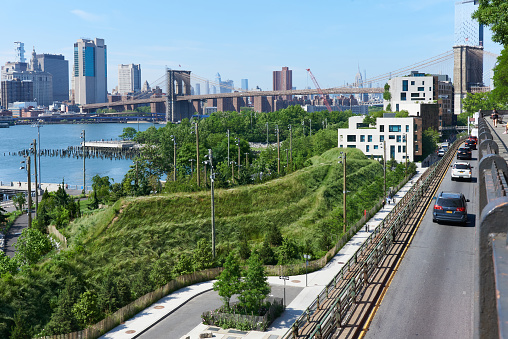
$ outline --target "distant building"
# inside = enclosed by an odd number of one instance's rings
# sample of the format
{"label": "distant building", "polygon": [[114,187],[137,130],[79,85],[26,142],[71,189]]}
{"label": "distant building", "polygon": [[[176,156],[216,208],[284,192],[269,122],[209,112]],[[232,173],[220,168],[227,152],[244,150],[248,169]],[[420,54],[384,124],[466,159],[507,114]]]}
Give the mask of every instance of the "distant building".
{"label": "distant building", "polygon": [[[399,162],[404,162],[407,160],[413,162],[415,158],[422,155],[422,123],[420,117],[395,118],[393,114],[386,114],[381,118],[377,118],[376,127],[371,127],[363,123],[364,115],[350,117],[348,121],[348,128],[338,128],[338,148],[358,148],[367,156],[373,159],[380,160],[386,155],[386,159],[393,159]],[[385,142],[386,150],[382,147]]]}
{"label": "distant building", "polygon": [[133,93],[141,91],[141,70],[139,64],[129,64],[125,65],[121,63],[118,67],[118,93],[123,94]]}
{"label": "distant building", "polygon": [[16,102],[32,101],[33,97],[33,81],[21,80],[16,78],[11,80],[5,80],[1,82],[1,101],[4,108],[8,108],[9,104]]}
{"label": "distant building", "polygon": [[241,79],[241,89],[247,91],[248,91],[248,79]]}
{"label": "distant building", "polygon": [[[219,86],[218,92],[217,93],[231,93],[233,90],[234,84],[233,80],[230,80],[222,81],[219,73],[217,73],[215,79],[216,84]],[[212,94],[217,94],[214,91]]]}
{"label": "distant building", "polygon": [[472,18],[472,13],[478,9],[479,0],[474,0],[472,1],[459,1],[455,2],[455,23],[454,36],[455,40],[454,45],[459,46],[457,45],[475,46],[473,47],[483,46],[483,25],[479,24],[477,20]]}
{"label": "distant building", "polygon": [[104,39],[97,38],[93,40],[87,39],[79,39],[74,45],[74,63],[72,81],[73,90],[75,103],[81,105],[86,104],[107,102],[107,47],[104,43]]}
{"label": "distant building", "polygon": [[[273,90],[275,91],[279,91],[292,90],[292,71],[291,69],[290,71],[288,67],[282,67],[282,71],[273,71]],[[292,98],[291,94],[286,96],[283,96],[284,99],[290,101]]]}
{"label": "distant building", "polygon": [[149,81],[145,81],[143,84],[142,89],[141,88],[142,92],[150,92],[151,90],[150,86],[148,82]]}
{"label": "distant building", "polygon": [[194,94],[196,95],[200,95],[200,85],[201,84],[197,83],[195,85],[195,92]]}
{"label": "distant building", "polygon": [[54,101],[67,101],[69,98],[69,63],[65,59],[63,55],[47,54],[36,54],[35,60],[38,64],[38,66],[42,72],[46,72],[52,74],[52,97]]}

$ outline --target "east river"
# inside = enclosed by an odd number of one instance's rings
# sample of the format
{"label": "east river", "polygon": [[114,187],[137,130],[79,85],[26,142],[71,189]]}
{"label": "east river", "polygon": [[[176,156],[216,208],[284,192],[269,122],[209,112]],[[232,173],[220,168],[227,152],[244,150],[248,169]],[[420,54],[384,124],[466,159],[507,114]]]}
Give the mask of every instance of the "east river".
{"label": "east river", "polygon": [[[29,149],[33,139],[38,140],[38,129],[41,143],[36,146],[40,149],[55,150],[66,149],[70,146],[81,146],[81,133],[84,129],[86,141],[109,140],[119,140],[119,135],[123,134],[123,128],[132,127],[142,132],[152,126],[158,128],[163,125],[148,123],[131,124],[119,123],[101,123],[99,124],[52,124],[42,125],[38,128],[28,125],[18,125],[7,128],[0,128],[0,179],[1,185],[8,185],[12,182],[27,182],[27,171],[20,169],[24,157],[18,155],[18,151]],[[46,156],[40,155],[40,177],[42,183],[61,183],[63,179],[66,184],[82,187],[83,181],[83,158],[52,156]],[[120,159],[87,158],[85,162],[86,185],[91,187],[91,178],[96,175],[108,176],[115,182],[121,182],[132,164],[132,160]],[[34,165],[33,156],[31,156],[31,169],[33,182]]]}

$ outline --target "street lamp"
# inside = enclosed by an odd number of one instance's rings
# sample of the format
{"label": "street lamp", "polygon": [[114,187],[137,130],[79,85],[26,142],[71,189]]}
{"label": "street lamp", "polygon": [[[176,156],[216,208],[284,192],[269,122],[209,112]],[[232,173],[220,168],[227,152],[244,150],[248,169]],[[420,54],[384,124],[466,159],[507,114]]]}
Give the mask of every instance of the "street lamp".
{"label": "street lamp", "polygon": [[279,133],[279,129],[277,124],[275,128],[275,129],[277,136],[277,158],[278,174],[280,174],[280,146]]}
{"label": "street lamp", "polygon": [[193,175],[193,162],[196,160],[194,159],[189,159],[189,161],[191,164],[191,179]]}
{"label": "street lamp", "polygon": [[86,194],[86,181],[85,172],[86,174],[85,167],[85,130],[82,130],[81,135],[82,140],[83,138],[82,146],[83,164],[83,187],[82,194]]}
{"label": "street lamp", "polygon": [[311,138],[312,134],[312,125],[311,124],[312,120],[310,118],[309,120],[309,135]]}
{"label": "street lamp", "polygon": [[267,138],[266,144],[267,142],[267,146],[268,148],[269,140],[269,133],[268,135],[269,131],[268,128],[269,126],[267,121],[266,124]]}
{"label": "street lamp", "polygon": [[170,136],[174,144],[173,162],[173,168],[174,166],[173,175],[173,181],[176,182],[176,140],[174,135],[172,135]]}
{"label": "street lamp", "polygon": [[[32,125],[32,127],[37,127],[37,132],[38,138],[37,143],[39,146],[39,151],[41,148],[40,137],[40,127],[44,127],[41,125],[40,126],[39,120],[38,122]],[[38,161],[39,169],[38,167],[39,182],[40,186],[42,184],[41,177],[41,168],[40,153],[41,153],[40,150],[39,153],[36,153],[36,157],[38,157]]]}
{"label": "street lamp", "polygon": [[408,153],[407,150],[407,135],[405,134],[403,134],[403,140],[405,143],[405,176],[407,176],[407,169],[408,165],[407,154]]}
{"label": "street lamp", "polygon": [[290,135],[290,152],[291,164],[292,162],[292,127],[290,124],[288,127]]}
{"label": "street lamp", "polygon": [[[27,182],[28,204],[27,215],[28,213],[28,227],[31,227],[32,220],[31,217],[31,202],[32,204],[31,195],[31,171],[30,164],[31,166],[30,160],[30,156],[27,156],[26,159],[27,178]],[[23,166],[19,168],[22,169],[26,169]],[[25,160],[20,163],[25,163]]]}
{"label": "street lamp", "polygon": [[238,177],[240,180],[240,167],[241,163],[240,146],[240,138],[238,137],[239,138],[235,138],[237,147],[238,149]]}
{"label": "street lamp", "polygon": [[38,190],[37,171],[37,143],[36,139],[33,139],[33,141],[31,145],[33,146],[34,160],[34,166],[35,174],[34,172],[35,182],[35,203],[36,207],[35,214],[37,218],[38,204]]}
{"label": "street lamp", "polygon": [[[199,188],[200,184],[200,180],[199,161],[199,139],[198,122],[196,121],[194,122],[195,126],[196,142],[196,163],[197,181],[197,185]],[[191,174],[192,172],[192,161],[191,163]]]}
{"label": "street lamp", "polygon": [[343,165],[343,219],[344,217],[343,233],[347,232],[346,231],[346,225],[347,221],[346,214],[346,167],[346,157],[347,153],[345,152],[340,152],[339,161],[338,163],[342,163]]}
{"label": "street lamp", "polygon": [[213,163],[212,150],[208,148],[208,159],[206,162],[210,164],[210,171],[211,193],[211,210],[212,232],[212,253],[214,259],[215,257],[215,219],[214,198],[214,184],[215,174],[213,170]]}
{"label": "street lamp", "polygon": [[383,201],[383,206],[386,199],[386,142],[384,139],[383,142],[381,145],[381,146],[383,149],[383,158],[384,182]]}
{"label": "street lamp", "polygon": [[228,142],[228,153],[227,157],[228,161],[228,164],[230,164],[230,132],[228,128],[227,132]]}

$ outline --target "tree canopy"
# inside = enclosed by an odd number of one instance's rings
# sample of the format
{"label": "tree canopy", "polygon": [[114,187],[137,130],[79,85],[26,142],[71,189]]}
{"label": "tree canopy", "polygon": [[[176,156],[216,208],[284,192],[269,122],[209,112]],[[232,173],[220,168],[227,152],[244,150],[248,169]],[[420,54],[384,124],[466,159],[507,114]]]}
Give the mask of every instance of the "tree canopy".
{"label": "tree canopy", "polygon": [[473,14],[473,18],[477,19],[479,23],[490,27],[492,31],[492,40],[505,46],[508,46],[508,1],[504,0],[479,0],[479,7]]}

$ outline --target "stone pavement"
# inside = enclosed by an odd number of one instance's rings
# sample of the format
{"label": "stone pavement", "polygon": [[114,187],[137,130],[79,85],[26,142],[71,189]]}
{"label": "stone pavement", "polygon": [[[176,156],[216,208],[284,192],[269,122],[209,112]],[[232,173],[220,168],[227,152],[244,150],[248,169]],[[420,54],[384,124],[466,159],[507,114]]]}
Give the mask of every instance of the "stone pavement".
{"label": "stone pavement", "polygon": [[508,115],[503,116],[504,123],[500,124],[496,127],[494,127],[493,122],[487,115],[485,119],[490,128],[493,139],[493,141],[497,143],[499,148],[499,155],[508,161],[508,134],[504,134],[506,129],[506,125],[508,122]]}
{"label": "stone pavement", "polygon": [[[307,287],[305,275],[290,276],[290,279],[286,281],[286,286],[295,286],[304,288],[299,295],[288,305],[282,315],[272,323],[271,327],[265,332],[253,331],[244,332],[230,329],[226,330],[218,329],[208,325],[199,324],[183,338],[197,339],[201,333],[213,331],[214,338],[223,339],[233,338],[238,339],[274,339],[281,338],[290,328],[293,323],[307,308],[344,265],[354,254],[361,245],[395,206],[392,204],[386,204],[383,209],[374,215],[367,223],[368,227],[362,228],[332,259],[322,270],[307,274]],[[163,298],[129,320],[99,338],[106,339],[122,339],[135,338],[156,324],[168,315],[178,310],[181,306],[194,297],[212,289],[213,281],[209,281],[181,289]],[[419,167],[416,175],[394,196],[397,203],[403,197],[425,170]],[[283,285],[283,281],[277,277],[270,276],[267,281],[272,285]]]}

